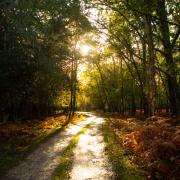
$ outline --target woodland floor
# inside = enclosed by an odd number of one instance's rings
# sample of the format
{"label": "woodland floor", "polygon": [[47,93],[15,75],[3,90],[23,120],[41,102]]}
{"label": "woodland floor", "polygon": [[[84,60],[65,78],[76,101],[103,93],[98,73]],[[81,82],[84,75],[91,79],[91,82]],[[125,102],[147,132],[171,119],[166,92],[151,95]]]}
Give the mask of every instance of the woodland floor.
{"label": "woodland floor", "polygon": [[106,123],[104,127],[106,129],[105,134],[105,139],[110,158],[117,175],[118,179],[124,179],[133,180],[137,179],[164,180],[180,180],[180,116],[174,116],[172,117],[166,114],[157,115],[150,118],[146,119],[138,115],[137,117],[126,117],[113,114],[114,113],[110,113],[106,115],[107,119]]}
{"label": "woodland floor", "polygon": [[[82,121],[75,121],[75,124],[72,124],[51,135],[44,143],[40,143],[25,159],[21,158],[21,162],[9,170],[3,178],[3,180],[62,180],[66,179],[79,180],[113,179],[122,180],[143,180],[147,179],[154,180],[180,180],[180,130],[179,117],[161,116],[156,116],[149,119],[141,119],[141,117],[122,117],[116,114],[111,113],[107,114],[102,113],[103,118],[91,113],[84,113],[88,116]],[[7,125],[0,130],[1,135],[8,142],[0,142],[6,153],[13,149],[21,153],[25,147],[22,143],[23,138],[20,142],[15,138],[25,134],[34,135],[36,129],[31,132],[27,127],[18,125],[18,131],[11,123],[9,131]],[[54,128],[59,125],[59,120],[50,120],[40,122],[40,132],[44,128]],[[1,166],[6,164],[11,157],[1,153],[0,156]],[[16,139],[14,142],[8,141],[8,137]],[[37,128],[37,123],[33,125]],[[42,139],[37,136],[36,139]],[[6,127],[6,131],[2,130]],[[29,145],[29,142],[24,143]]]}
{"label": "woodland floor", "polygon": [[[79,122],[76,124],[66,128],[66,129],[50,138],[47,142],[41,144],[33,153],[29,154],[25,160],[19,163],[19,165],[13,168],[5,175],[4,179],[23,180],[34,180],[67,179],[65,178],[77,180],[86,179],[112,179],[113,174],[111,166],[108,161],[108,159],[104,152],[105,147],[102,134],[100,129],[101,129],[104,119],[91,115],[83,121]],[[73,146],[73,153],[69,153],[72,149]],[[63,174],[64,171],[66,171],[64,175]],[[68,155],[66,158],[66,154]]]}

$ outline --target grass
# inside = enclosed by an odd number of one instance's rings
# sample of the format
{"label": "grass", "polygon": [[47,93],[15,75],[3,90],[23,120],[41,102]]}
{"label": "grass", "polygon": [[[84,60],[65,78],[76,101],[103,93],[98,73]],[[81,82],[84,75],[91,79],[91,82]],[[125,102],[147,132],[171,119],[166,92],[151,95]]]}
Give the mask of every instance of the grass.
{"label": "grass", "polygon": [[78,133],[73,138],[70,142],[68,146],[64,151],[59,160],[59,164],[55,171],[52,179],[55,180],[65,180],[70,178],[70,174],[69,171],[70,173],[72,168],[73,162],[74,152],[74,148],[75,148],[78,142],[81,135],[85,133],[85,132],[89,127],[89,125],[86,126]]}
{"label": "grass", "polygon": [[112,119],[107,119],[106,123],[103,127],[103,132],[106,149],[110,162],[112,163],[113,169],[115,173],[116,179],[127,180],[142,180],[146,179],[140,174],[143,174],[143,171],[139,169],[132,163],[131,158],[131,152],[126,149],[123,148],[120,144],[115,137],[111,124]]}
{"label": "grass", "polygon": [[40,143],[48,141],[51,137],[60,132],[64,129],[72,125],[85,118],[85,116],[80,115],[76,115],[72,122],[73,123],[71,123],[64,127],[60,124],[63,124],[64,118],[62,116],[54,118],[48,118],[42,121],[31,121],[24,123],[14,122],[16,123],[11,123],[1,126],[0,127],[0,177],[2,176],[10,169],[14,166],[18,164],[20,160],[22,160],[30,153],[38,147]]}
{"label": "grass", "polygon": [[[34,138],[28,145],[24,146],[21,147],[17,149],[14,144],[17,143],[17,144],[22,142],[22,139],[14,138],[12,140],[5,142],[1,143],[1,147],[3,144],[4,148],[0,150],[0,176],[5,174],[9,169],[18,164],[18,162],[24,158],[31,152],[38,147],[39,143],[42,143],[46,141],[50,138],[64,129],[65,128],[57,128],[55,129],[54,129],[50,132],[47,134],[42,134]],[[14,145],[14,149],[13,147]]]}

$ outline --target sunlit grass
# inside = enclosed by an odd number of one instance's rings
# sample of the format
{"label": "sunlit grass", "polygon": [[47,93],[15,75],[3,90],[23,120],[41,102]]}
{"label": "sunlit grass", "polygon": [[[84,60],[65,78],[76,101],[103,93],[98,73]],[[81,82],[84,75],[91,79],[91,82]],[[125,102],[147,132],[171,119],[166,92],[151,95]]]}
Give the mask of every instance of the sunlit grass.
{"label": "sunlit grass", "polygon": [[107,153],[110,161],[112,163],[113,169],[115,173],[116,179],[127,180],[142,180],[146,179],[144,177],[139,174],[144,172],[138,169],[137,168],[131,161],[131,153],[129,152],[120,145],[115,137],[113,133],[112,127],[110,126],[111,120],[109,119],[107,119],[106,123],[103,127],[103,132],[106,148]]}
{"label": "sunlit grass", "polygon": [[63,155],[62,153],[59,160],[59,164],[55,171],[52,179],[55,180],[63,180],[68,179],[70,178],[70,174],[72,167],[73,160],[74,154],[74,149],[76,146],[79,140],[81,135],[85,133],[88,129],[90,125],[88,125],[84,127],[80,132],[76,134],[70,142],[68,146],[63,152]]}

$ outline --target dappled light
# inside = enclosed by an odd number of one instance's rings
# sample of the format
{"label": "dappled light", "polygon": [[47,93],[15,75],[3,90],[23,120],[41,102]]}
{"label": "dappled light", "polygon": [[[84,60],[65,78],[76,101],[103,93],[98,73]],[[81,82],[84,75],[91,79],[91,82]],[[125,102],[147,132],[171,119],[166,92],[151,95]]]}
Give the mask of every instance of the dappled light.
{"label": "dappled light", "polygon": [[69,127],[60,133],[59,133],[55,135],[48,141],[40,145],[33,153],[28,156],[24,162],[22,162],[17,166],[10,170],[8,174],[5,177],[5,179],[10,179],[8,178],[14,179],[16,178],[25,180],[26,179],[31,179],[29,178],[41,180],[47,179],[48,180],[51,178],[52,174],[59,163],[59,156],[65,149],[68,145],[72,139],[74,135],[81,131],[83,127],[87,126],[91,121],[92,120],[87,118],[85,121],[80,121],[77,125],[73,125]]}
{"label": "dappled light", "polygon": [[142,180],[146,179],[153,180],[175,180],[180,178],[180,56],[179,50],[180,38],[180,25],[179,2],[175,0],[134,1],[118,0],[34,0],[30,1],[10,0],[0,1],[0,179],[39,180],[56,180],[63,179],[84,180],[109,179]]}
{"label": "dappled light", "polygon": [[[82,128],[81,126],[77,125],[72,125],[74,126],[70,126],[66,131],[70,134],[74,134],[74,135],[78,133]],[[92,118],[88,118],[86,121],[82,122],[80,123],[85,126],[86,125],[90,123]]]}
{"label": "dappled light", "polygon": [[71,127],[68,129],[68,133],[69,132],[75,135],[81,128],[81,127],[75,125]]}
{"label": "dappled light", "polygon": [[100,133],[100,129],[102,124],[104,120],[103,118],[99,118],[93,117],[93,119],[91,119],[91,125],[89,129],[82,135],[81,136],[78,143],[74,153],[74,157],[71,175],[71,179],[75,180],[80,179],[78,180],[91,179],[98,179],[100,176],[102,179],[113,178],[112,167],[109,165],[108,160],[105,154],[105,147],[102,134]]}
{"label": "dappled light", "polygon": [[80,51],[82,54],[83,55],[88,55],[88,54],[91,50],[92,48],[90,46],[86,45],[83,45],[79,47]]}

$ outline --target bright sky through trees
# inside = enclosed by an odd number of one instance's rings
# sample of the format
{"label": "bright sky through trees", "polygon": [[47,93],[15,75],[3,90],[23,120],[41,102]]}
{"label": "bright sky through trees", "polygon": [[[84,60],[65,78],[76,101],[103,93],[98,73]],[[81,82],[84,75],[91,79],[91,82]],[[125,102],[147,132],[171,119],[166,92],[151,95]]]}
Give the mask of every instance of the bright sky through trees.
{"label": "bright sky through trees", "polygon": [[86,55],[93,49],[89,46],[90,45],[84,44],[79,47],[80,51],[82,54],[82,55]]}

